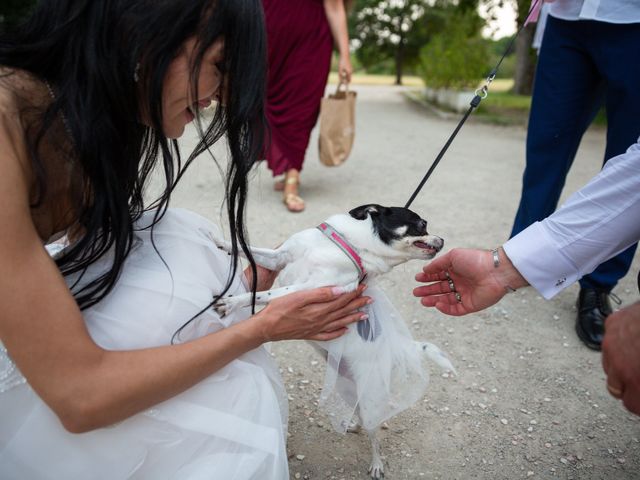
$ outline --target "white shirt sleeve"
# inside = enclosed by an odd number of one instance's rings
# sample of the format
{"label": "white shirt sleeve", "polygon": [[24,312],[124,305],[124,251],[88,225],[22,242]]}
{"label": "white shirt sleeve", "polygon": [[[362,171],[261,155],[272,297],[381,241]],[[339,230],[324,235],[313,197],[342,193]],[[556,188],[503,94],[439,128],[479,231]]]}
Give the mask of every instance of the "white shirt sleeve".
{"label": "white shirt sleeve", "polygon": [[504,244],[504,250],[514,265],[527,281],[546,298],[550,298],[585,275],[591,272],[601,263],[640,240],[640,140],[625,153],[609,160],[601,172],[584,187],[575,193],[553,214],[544,220],[535,223]]}

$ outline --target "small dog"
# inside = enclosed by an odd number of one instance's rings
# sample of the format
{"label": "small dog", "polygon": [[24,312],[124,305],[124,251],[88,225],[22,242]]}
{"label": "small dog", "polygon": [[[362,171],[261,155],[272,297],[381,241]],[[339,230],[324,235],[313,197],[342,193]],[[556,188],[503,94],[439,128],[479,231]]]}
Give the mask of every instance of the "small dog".
{"label": "small dog", "polygon": [[[384,421],[412,405],[423,396],[428,380],[421,361],[425,355],[446,370],[455,372],[451,363],[437,347],[427,342],[415,342],[399,314],[381,291],[374,286],[374,278],[411,259],[431,260],[442,248],[444,240],[427,232],[427,222],[409,209],[371,204],[355,208],[347,214],[334,215],[318,227],[297,232],[276,249],[250,248],[255,261],[264,267],[279,272],[278,279],[279,288],[257,293],[256,305],[265,305],[271,300],[290,293],[330,285],[342,286],[345,291],[353,291],[365,278],[369,288],[366,293],[375,301],[365,309],[370,318],[356,323],[340,338],[326,342],[309,342],[327,358],[327,369],[321,400],[323,406],[327,409],[334,428],[339,431],[355,431],[364,426],[371,442],[372,456],[369,472],[374,480],[385,476],[375,431]],[[238,308],[251,305],[251,293],[222,297],[213,307],[222,317]],[[213,239],[218,247],[230,252],[230,244],[222,239]]]}

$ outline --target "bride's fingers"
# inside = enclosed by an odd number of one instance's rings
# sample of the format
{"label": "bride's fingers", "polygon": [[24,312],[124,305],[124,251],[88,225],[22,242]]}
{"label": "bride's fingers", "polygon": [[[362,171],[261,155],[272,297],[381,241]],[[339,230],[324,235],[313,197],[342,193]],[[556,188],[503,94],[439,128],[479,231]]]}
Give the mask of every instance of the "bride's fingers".
{"label": "bride's fingers", "polygon": [[[342,308],[329,313],[325,316],[327,323],[329,323],[344,317],[351,314],[356,314],[359,310],[363,308],[367,305],[372,303],[374,301],[369,297],[358,297]],[[361,315],[365,313],[360,312]]]}
{"label": "bride's fingers", "polygon": [[345,327],[329,332],[324,332],[310,336],[307,340],[328,341],[337,338],[345,334],[349,330]]}
{"label": "bride's fingers", "polygon": [[368,315],[362,312],[355,311],[347,315],[344,315],[330,322],[323,328],[323,332],[330,332],[335,330],[341,328],[345,327],[350,324],[368,318]]}

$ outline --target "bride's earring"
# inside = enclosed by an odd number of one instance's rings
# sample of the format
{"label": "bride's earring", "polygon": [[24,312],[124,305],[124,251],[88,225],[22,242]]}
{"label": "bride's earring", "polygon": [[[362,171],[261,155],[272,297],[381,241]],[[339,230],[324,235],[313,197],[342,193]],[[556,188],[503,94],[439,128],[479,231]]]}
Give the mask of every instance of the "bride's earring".
{"label": "bride's earring", "polygon": [[137,62],[135,67],[133,76],[135,84],[136,83],[138,83],[140,79],[139,75],[140,67],[140,62]]}

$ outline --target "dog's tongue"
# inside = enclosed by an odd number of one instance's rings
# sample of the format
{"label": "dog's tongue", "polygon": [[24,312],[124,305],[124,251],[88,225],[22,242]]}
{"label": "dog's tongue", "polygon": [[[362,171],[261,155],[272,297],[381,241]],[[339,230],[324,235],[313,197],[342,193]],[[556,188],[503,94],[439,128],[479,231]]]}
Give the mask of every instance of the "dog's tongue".
{"label": "dog's tongue", "polygon": [[426,243],[421,241],[415,241],[413,244],[418,247],[424,249],[428,249],[432,250],[435,249]]}

